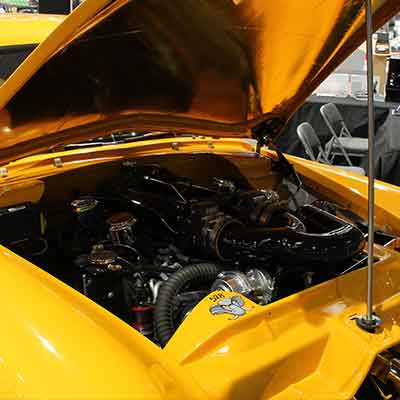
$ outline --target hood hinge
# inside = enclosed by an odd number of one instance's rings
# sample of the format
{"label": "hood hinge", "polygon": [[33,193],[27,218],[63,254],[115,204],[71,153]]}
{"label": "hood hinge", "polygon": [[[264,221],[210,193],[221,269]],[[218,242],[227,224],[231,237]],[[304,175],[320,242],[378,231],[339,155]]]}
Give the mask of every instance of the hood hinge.
{"label": "hood hinge", "polygon": [[280,151],[279,147],[273,142],[273,138],[282,130],[285,124],[280,118],[273,118],[259,124],[252,129],[253,138],[257,140],[256,152],[260,154],[262,146],[267,145],[272,149],[276,151],[278,158],[276,165],[283,175],[284,176],[292,176],[297,184],[299,191],[303,186],[302,180],[293,166],[287,159],[284,154]]}
{"label": "hood hinge", "polygon": [[285,124],[282,119],[277,117],[273,117],[260,123],[252,128],[252,137],[257,141],[256,152],[260,155],[261,147],[270,143],[272,143],[272,139],[282,130]]}

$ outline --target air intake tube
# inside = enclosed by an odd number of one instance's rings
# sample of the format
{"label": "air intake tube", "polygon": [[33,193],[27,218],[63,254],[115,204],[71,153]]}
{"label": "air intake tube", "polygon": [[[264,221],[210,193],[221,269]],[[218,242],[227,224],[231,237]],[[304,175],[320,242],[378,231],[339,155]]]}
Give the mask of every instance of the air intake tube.
{"label": "air intake tube", "polygon": [[295,264],[332,265],[347,261],[363,249],[365,242],[363,234],[356,226],[312,205],[302,206],[301,211],[303,223],[299,223],[297,218],[288,214],[292,223],[279,227],[258,227],[246,229],[237,229],[225,232],[221,235],[219,248],[224,249],[223,257],[245,251],[259,257],[276,259],[288,265]]}
{"label": "air intake tube", "polygon": [[215,280],[220,270],[215,264],[207,263],[202,263],[200,264],[195,264],[184,267],[171,275],[167,281],[163,282],[160,288],[157,299],[154,314],[154,325],[156,335],[162,347],[164,347],[174,332],[175,328],[173,318],[173,301],[183,287],[192,282],[201,282],[205,283],[209,282],[210,286]]}

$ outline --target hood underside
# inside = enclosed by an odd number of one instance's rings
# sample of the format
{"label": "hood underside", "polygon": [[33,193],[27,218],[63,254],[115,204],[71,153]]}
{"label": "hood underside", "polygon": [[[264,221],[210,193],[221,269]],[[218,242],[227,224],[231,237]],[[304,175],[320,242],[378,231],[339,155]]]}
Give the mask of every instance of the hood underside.
{"label": "hood underside", "polygon": [[[263,125],[263,135],[276,136],[294,111],[330,73],[365,39],[364,0],[290,0],[280,1],[258,0],[86,0],[31,55],[0,88],[0,163],[45,150],[52,146],[126,129],[141,131],[161,130],[241,137],[254,135],[254,127]],[[400,9],[399,0],[374,0],[374,27],[381,25]]]}

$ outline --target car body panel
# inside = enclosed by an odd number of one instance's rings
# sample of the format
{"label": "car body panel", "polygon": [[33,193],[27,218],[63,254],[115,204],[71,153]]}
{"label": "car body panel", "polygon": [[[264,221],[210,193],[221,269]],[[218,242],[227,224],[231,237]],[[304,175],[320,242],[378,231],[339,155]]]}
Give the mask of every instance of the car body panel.
{"label": "car body panel", "polygon": [[[219,295],[228,297],[237,295],[231,293],[215,292],[206,297],[181,326],[166,346],[165,351],[169,358],[178,361],[202,386],[215,399],[265,398],[272,399],[351,399],[365,378],[377,354],[398,343],[400,332],[398,286],[400,282],[399,254],[383,254],[382,261],[376,264],[376,309],[384,321],[381,332],[374,335],[364,332],[357,327],[354,317],[364,313],[367,282],[367,274],[365,269],[353,272],[266,306],[259,306],[245,299],[247,314],[233,321],[228,314],[211,315],[210,310]],[[381,252],[376,248],[376,256]]]}
{"label": "car body panel", "polygon": [[7,46],[13,46],[39,44],[65,19],[65,16],[60,15],[42,14],[35,14],[31,15],[3,13],[5,14],[0,14],[0,24],[1,28],[0,43],[0,47]]}
{"label": "car body panel", "polygon": [[0,29],[1,33],[0,38],[0,86],[4,82],[42,41],[64,20],[64,16],[56,15],[45,15],[37,14],[33,15],[19,14],[0,14]]}
{"label": "car body panel", "polygon": [[[154,398],[186,398],[238,399],[242,398],[305,399],[350,399],[366,376],[377,353],[399,342],[400,301],[397,290],[400,285],[399,253],[377,246],[375,253],[380,259],[376,266],[376,306],[384,322],[381,333],[371,335],[360,330],[351,318],[365,311],[366,269],[360,269],[266,306],[258,306],[245,299],[246,315],[233,319],[228,314],[212,315],[209,310],[215,303],[215,293],[209,295],[193,311],[177,331],[165,349],[161,350],[118,319],[83,296],[4,248],[0,251],[0,277],[5,287],[0,294],[7,305],[2,317],[5,347],[1,351],[4,382],[12,382],[3,393],[10,397],[36,394],[40,397],[54,397],[55,393],[68,394],[68,398],[101,394],[107,398],[126,398],[130,396]],[[9,177],[1,179],[0,191],[8,187],[12,192],[15,185],[22,187],[20,194],[23,200],[23,188],[47,176],[57,174],[62,177],[63,172],[89,165],[121,160],[125,158],[175,154],[191,156],[201,153],[210,153],[223,156],[236,155],[244,161],[259,157],[251,144],[236,139],[188,138],[174,138],[98,148],[35,156],[10,164]],[[307,184],[319,191],[331,195],[332,199],[346,204],[361,215],[366,214],[367,179],[335,168],[288,156]],[[376,189],[377,225],[385,226],[394,233],[400,234],[400,188],[378,181]],[[275,151],[264,149],[262,156],[276,158]],[[54,165],[54,157],[62,160],[58,167]],[[155,382],[153,371],[162,371]],[[37,373],[52,379],[39,379]]]}
{"label": "car body panel", "polygon": [[0,246],[0,278],[2,285],[0,296],[4,305],[1,323],[0,368],[0,398],[12,398],[125,399],[140,398],[159,399],[204,398],[204,394],[193,380],[189,380],[184,372],[175,362],[170,363],[159,348],[130,327],[104,309],[50,275],[4,248]]}
{"label": "car body panel", "polygon": [[[217,139],[209,137],[177,137],[173,138],[141,141],[119,145],[96,147],[53,153],[46,153],[25,158],[9,164],[3,170],[5,175],[0,180],[0,190],[5,194],[13,189],[13,185],[19,185],[23,182],[39,180],[44,177],[59,174],[86,166],[124,160],[126,158],[174,154],[191,155],[201,153],[208,153],[224,155],[240,155],[246,158],[257,158],[259,154],[255,153],[255,145],[239,139]],[[316,190],[345,204],[354,212],[364,218],[367,218],[367,178],[346,172],[340,169],[306,160],[298,157],[287,155],[288,160],[293,164],[298,172],[309,179],[307,183]],[[376,223],[386,230],[400,235],[400,203],[393,200],[400,196],[400,188],[384,182],[376,181]],[[276,152],[263,148],[262,155],[269,157],[276,158]],[[21,191],[20,198],[27,194]]]}
{"label": "car body panel", "polygon": [[[70,287],[4,248],[0,246],[0,298],[4,304],[1,326],[0,357],[1,379],[0,398],[104,398],[239,399],[253,397],[283,399],[350,399],[365,378],[376,354],[400,342],[399,253],[377,246],[375,252],[379,259],[376,263],[376,307],[385,323],[377,334],[370,335],[358,329],[353,317],[365,312],[367,272],[363,268],[262,307],[243,298],[240,317],[212,308],[220,303],[222,293],[212,293],[198,305],[179,328],[165,349],[160,349],[123,322]],[[63,173],[87,166],[157,155],[181,154],[190,158],[202,153],[238,157],[238,163],[265,157],[276,159],[276,153],[264,147],[258,155],[252,144],[233,138],[214,139],[223,136],[252,136],[252,128],[264,121],[265,133],[275,136],[292,113],[311,92],[363,39],[363,0],[320,0],[275,2],[256,0],[214,1],[214,5],[225,6],[242,19],[238,25],[191,25],[194,31],[216,38],[216,42],[208,42],[211,56],[227,41],[232,45],[218,57],[200,58],[204,64],[193,62],[199,72],[192,87],[196,96],[185,98],[179,89],[167,100],[187,101],[182,109],[174,109],[169,101],[152,103],[156,108],[132,109],[108,109],[100,96],[101,109],[67,111],[56,104],[68,91],[62,75],[56,74],[58,82],[53,92],[56,114],[35,114],[32,110],[47,103],[29,97],[29,81],[47,61],[65,59],[77,40],[84,40],[93,28],[126,5],[166,27],[172,26],[162,9],[140,9],[141,5],[179,5],[180,1],[160,3],[118,0],[86,0],[46,39],[0,88],[0,139],[0,205],[9,205],[27,201],[38,202],[43,194],[46,176],[58,176],[60,188],[64,185]],[[350,209],[363,218],[367,215],[367,179],[335,168],[288,156],[290,161],[309,187]],[[53,146],[122,129],[164,129],[178,133],[207,133],[207,137],[179,137],[60,152],[44,153]],[[379,182],[376,186],[376,226],[400,236],[400,188]],[[375,23],[382,23],[400,8],[399,1],[375,0]],[[167,60],[185,60],[184,65],[191,67],[193,59],[167,47],[158,65],[168,65]],[[68,101],[83,93],[72,87]],[[252,45],[244,50],[232,36]],[[68,75],[74,64],[59,67]],[[113,75],[114,80],[124,85],[125,77]],[[149,85],[149,100],[157,98]],[[147,34],[158,33],[150,23]],[[185,4],[213,4],[185,0]],[[174,27],[161,32],[175,34]],[[163,44],[177,43],[169,37]],[[42,94],[34,84],[32,93]],[[88,62],[83,76],[91,71]],[[188,34],[189,41],[199,36]]]}
{"label": "car body panel", "polygon": [[[202,2],[178,0],[172,2],[111,0],[88,0],[75,10],[31,55],[0,88],[0,129],[4,134],[0,144],[1,151],[0,161],[4,163],[58,144],[93,137],[100,131],[104,134],[121,124],[136,130],[167,130],[195,133],[204,129],[214,136],[276,136],[294,111],[330,72],[365,39],[364,18],[364,0],[310,0],[306,2],[286,0],[284,4],[260,0],[210,0]],[[374,0],[375,24],[381,24],[400,9],[400,4],[395,0]],[[253,129],[261,124],[261,132]]]}

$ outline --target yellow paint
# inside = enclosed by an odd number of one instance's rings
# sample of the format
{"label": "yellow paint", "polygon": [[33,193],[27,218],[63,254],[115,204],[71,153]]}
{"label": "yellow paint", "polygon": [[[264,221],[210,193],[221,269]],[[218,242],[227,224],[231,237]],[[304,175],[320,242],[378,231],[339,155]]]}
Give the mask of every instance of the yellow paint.
{"label": "yellow paint", "polygon": [[[8,177],[0,179],[0,188],[31,179],[38,179],[86,166],[121,160],[132,157],[140,157],[164,154],[190,154],[194,153],[239,154],[250,158],[255,156],[253,145],[239,139],[187,138],[181,138],[141,141],[124,144],[54,153],[46,153],[21,159],[7,165]],[[367,178],[357,175],[348,173],[335,168],[288,155],[288,159],[293,163],[298,171],[311,181],[306,183],[311,184],[317,191],[323,193],[341,203],[351,207],[354,212],[365,218],[367,214],[366,202],[367,194]],[[376,223],[381,227],[400,235],[400,201],[393,200],[400,197],[400,187],[377,181],[376,186]],[[276,158],[274,151],[263,150],[263,155]],[[60,159],[61,167],[57,168],[53,162],[56,158]],[[177,146],[172,147],[172,143],[177,143]]]}
{"label": "yellow paint", "polygon": [[37,180],[28,180],[28,181],[11,185],[3,185],[0,191],[0,207],[4,207],[17,204],[28,202],[36,203],[40,200],[44,192],[45,187],[44,182]]}
{"label": "yellow paint", "polygon": [[5,46],[39,44],[63,21],[65,17],[60,15],[30,14],[0,14],[0,47]]}
{"label": "yellow paint", "polygon": [[[291,115],[333,70],[364,41],[364,2],[359,0],[285,0],[280,3],[262,0],[220,1],[193,3],[177,0],[172,4],[161,2],[166,12],[158,14],[140,2],[123,0],[86,0],[58,26],[0,88],[0,162],[4,163],[18,158],[48,150],[52,145],[87,139],[123,129],[147,131],[162,130],[223,136],[249,137],[254,126],[262,122],[274,122],[264,130],[273,136],[277,134]],[[113,31],[113,15],[119,12],[125,17],[119,22],[126,31],[139,24],[133,17],[143,12],[150,21],[145,28],[140,28],[144,45],[166,57],[149,57],[149,67],[164,61],[166,75],[161,72],[164,68],[155,68],[154,85],[146,85],[146,96],[140,98],[140,91],[131,90],[131,102],[105,101],[105,92],[95,85],[88,92],[88,102],[92,104],[90,114],[72,107],[56,110],[46,104],[48,98],[37,112],[29,113],[26,102],[20,98],[7,109],[10,99],[35,75],[44,88],[50,74],[43,66],[55,56],[54,63],[65,63],[65,69],[51,71],[60,75],[54,91],[71,97],[69,104],[75,104],[73,96],[81,90],[77,81],[68,82],[62,75],[68,71],[69,53],[66,48],[73,43],[78,48],[84,43],[91,43],[91,51],[101,53],[107,41],[91,39],[91,29],[104,29],[106,33]],[[381,25],[400,9],[398,0],[374,0],[374,23]],[[92,69],[94,81],[110,73],[107,56],[99,66],[81,54],[83,75]],[[158,88],[157,79],[170,86],[175,98],[182,97],[182,103],[178,106]],[[141,48],[121,36],[121,41],[126,40],[125,45],[132,46],[132,52],[123,55],[126,64],[133,62]],[[127,71],[130,79],[122,73],[115,82],[137,80],[139,85],[142,77],[139,70]],[[108,81],[108,93],[118,92],[112,81]],[[178,64],[183,68],[178,80],[170,77],[179,71]],[[204,48],[196,43],[209,41],[210,46]],[[30,93],[30,101],[35,98],[35,93]],[[206,57],[202,56],[207,50],[211,53]],[[177,20],[170,15],[175,12]],[[174,29],[178,25],[183,31]]]}
{"label": "yellow paint", "polygon": [[[164,350],[159,349],[122,322],[78,293],[4,249],[0,253],[0,283],[0,300],[4,305],[1,326],[4,346],[0,348],[1,388],[0,397],[54,397],[61,393],[67,398],[101,397],[116,398],[174,398],[247,399],[255,398],[274,399],[350,399],[363,381],[376,354],[400,341],[400,253],[377,246],[375,252],[380,259],[376,266],[376,310],[384,320],[382,331],[373,336],[358,329],[352,317],[365,312],[366,270],[361,269],[266,306],[259,306],[245,299],[246,314],[234,320],[227,314],[212,315],[209,308],[215,304],[212,295],[206,297],[193,311],[180,327]],[[35,156],[7,165],[9,176],[0,180],[2,188],[89,165],[127,158],[166,154],[193,154],[205,152],[223,155],[240,154],[248,160],[255,156],[252,145],[236,139],[209,139],[175,138]],[[367,178],[294,157],[289,157],[304,179],[321,193],[329,194],[333,200],[350,203],[351,208],[362,215],[366,213]],[[392,231],[400,234],[400,188],[379,182],[376,189],[377,225],[389,225]],[[58,169],[53,163],[56,156],[64,162]],[[274,152],[265,149],[264,156],[276,157]]]}
{"label": "yellow paint", "polygon": [[[246,152],[250,157],[254,157],[254,146],[241,140],[235,139],[189,138],[180,137],[182,138],[150,140],[127,143],[127,144],[88,148],[81,150],[72,150],[54,153],[46,153],[24,158],[6,165],[8,172],[8,178],[0,178],[0,186],[4,183],[8,184],[19,181],[21,179],[34,178],[38,179],[45,176],[56,174],[84,166],[120,160],[124,158],[148,156],[160,154],[190,154],[193,152],[214,152],[210,147],[214,147],[216,153],[240,153],[245,156]],[[59,158],[63,167],[57,168],[54,165],[54,159]],[[178,147],[172,148],[172,143],[177,143]]]}
{"label": "yellow paint", "polygon": [[[38,46],[30,56],[28,62],[22,64],[12,75],[12,79],[8,79],[0,88],[0,106],[2,109],[5,105],[27,80],[29,80],[37,69],[53,55],[60,48],[61,44],[66,44],[76,33],[79,28],[83,29],[86,24],[90,24],[93,18],[107,5],[113,0],[89,0],[80,5],[75,12],[71,13],[62,23],[56,27],[50,36],[49,36],[42,42],[42,46]],[[11,30],[11,35],[14,33]]]}
{"label": "yellow paint", "polygon": [[[231,321],[228,315],[211,315],[209,309],[216,303],[212,300],[213,294],[207,296],[195,309],[178,329],[164,350],[168,357],[176,361],[199,382],[205,391],[214,399],[339,399],[351,399],[363,381],[377,353],[399,342],[400,338],[400,303],[399,288],[400,283],[399,254],[377,249],[382,259],[376,266],[376,296],[377,312],[385,321],[381,332],[375,335],[365,333],[357,327],[353,317],[365,313],[366,271],[362,269],[325,283],[266,306],[259,306],[246,300],[247,315]],[[236,295],[229,292],[226,297]]]}
{"label": "yellow paint", "polygon": [[[367,202],[368,195],[367,178],[362,176],[345,172],[333,167],[327,166],[292,156],[287,157],[293,164],[298,172],[307,177],[314,189],[332,199],[350,208],[353,212],[366,219],[368,215]],[[393,234],[400,235],[400,187],[377,180],[375,184],[375,215],[376,213],[375,223],[379,228]]]}
{"label": "yellow paint", "polygon": [[[2,305],[0,324],[0,398],[211,399],[350,399],[365,377],[376,354],[400,341],[400,254],[377,246],[376,253],[381,259],[376,264],[376,304],[378,313],[384,320],[383,330],[374,336],[357,329],[352,317],[365,312],[366,270],[358,270],[264,307],[245,301],[246,314],[236,319],[224,314],[212,315],[209,308],[216,304],[212,295],[206,297],[193,311],[180,327],[165,349],[161,350],[130,327],[88,299],[4,248],[0,246],[0,301]],[[303,1],[274,2],[259,0],[235,1],[257,26],[250,24],[245,29],[263,32],[253,44],[253,56],[262,55],[261,59],[254,59],[261,113],[275,112],[286,119],[312,90],[362,39],[362,13],[357,12],[354,21],[341,21],[339,28],[346,28],[342,35],[331,36],[339,17],[345,15],[346,7],[358,7],[364,3],[357,0]],[[21,157],[45,149],[38,144],[28,145],[33,138],[45,138],[48,128],[54,127],[54,120],[14,134],[7,114],[0,112],[3,163],[19,154],[19,160],[5,165],[8,176],[0,179],[0,205],[29,200],[38,201],[43,192],[42,178],[58,174],[62,185],[62,173],[86,166],[150,155],[210,153],[223,155],[240,154],[248,160],[256,156],[251,145],[235,139],[179,138],[138,142],[123,145]],[[0,105],[4,106],[38,68],[66,45],[123,4],[124,0],[87,0],[58,27],[0,89]],[[367,179],[290,156],[297,170],[314,189],[366,217]],[[376,225],[400,235],[400,188],[378,182],[376,193]],[[398,6],[398,2],[377,0],[378,20],[383,21],[394,11],[386,5]],[[64,123],[63,129],[96,120],[97,115],[84,115]],[[97,129],[87,133],[82,127],[82,132],[75,132],[74,140],[99,134]],[[69,141],[60,129],[52,144]],[[159,124],[171,129],[173,121],[168,114]],[[243,135],[250,133],[243,127],[227,126]],[[274,153],[265,150],[263,155],[275,157]],[[151,124],[145,117],[137,123]],[[10,148],[16,152],[3,156]]]}
{"label": "yellow paint", "polygon": [[43,399],[63,398],[68,399],[202,399],[206,398],[199,387],[176,363],[168,361],[161,350],[133,329],[90,300],[33,265],[0,246],[0,301],[3,305],[0,323],[0,399],[28,398]]}

